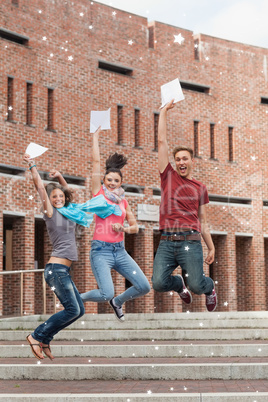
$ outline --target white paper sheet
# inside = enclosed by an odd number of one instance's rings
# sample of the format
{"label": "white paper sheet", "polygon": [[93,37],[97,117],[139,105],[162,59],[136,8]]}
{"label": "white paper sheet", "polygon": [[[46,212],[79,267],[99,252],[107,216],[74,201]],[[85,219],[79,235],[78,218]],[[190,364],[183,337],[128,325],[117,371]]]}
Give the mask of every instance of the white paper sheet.
{"label": "white paper sheet", "polygon": [[174,103],[184,100],[184,97],[180,83],[178,78],[174,80],[169,82],[168,83],[161,86],[161,101],[162,103],[161,108],[163,107],[169,102],[173,99],[174,99]]}
{"label": "white paper sheet", "polygon": [[111,128],[110,125],[110,109],[111,111],[110,107],[107,111],[91,111],[90,122],[90,133],[94,133],[98,128],[100,125],[102,130],[107,130]]}
{"label": "white paper sheet", "polygon": [[37,157],[41,155],[49,149],[47,148],[34,143],[30,143],[27,148],[25,152],[25,153],[29,155],[32,159]]}

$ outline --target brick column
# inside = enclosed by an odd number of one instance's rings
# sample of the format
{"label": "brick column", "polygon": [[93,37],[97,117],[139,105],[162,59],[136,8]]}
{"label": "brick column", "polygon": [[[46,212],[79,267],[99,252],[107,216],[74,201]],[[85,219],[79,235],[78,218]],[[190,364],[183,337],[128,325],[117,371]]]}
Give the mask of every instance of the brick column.
{"label": "brick column", "polygon": [[253,299],[250,308],[256,311],[262,310],[266,310],[266,284],[265,261],[265,252],[263,236],[262,229],[263,207],[262,197],[261,192],[261,188],[256,195],[256,200],[254,197],[253,204],[253,220],[255,225],[254,235],[252,241],[252,252],[249,259],[250,271],[251,275],[248,279],[250,288],[253,286]]}
{"label": "brick column", "polygon": [[[3,270],[3,214],[1,210],[0,212],[0,272],[4,271]],[[3,315],[3,275],[0,275],[0,315]]]}
{"label": "brick column", "polygon": [[[14,219],[13,226],[13,248],[12,252],[13,270],[25,270],[34,269],[34,216],[26,216],[26,217]],[[24,283],[23,284],[23,312],[26,314],[35,314],[34,297],[34,273],[23,274]],[[14,312],[18,314],[20,306],[18,305],[20,301],[19,297],[20,295],[20,276],[16,276],[16,280],[13,281],[12,291],[14,299]]]}

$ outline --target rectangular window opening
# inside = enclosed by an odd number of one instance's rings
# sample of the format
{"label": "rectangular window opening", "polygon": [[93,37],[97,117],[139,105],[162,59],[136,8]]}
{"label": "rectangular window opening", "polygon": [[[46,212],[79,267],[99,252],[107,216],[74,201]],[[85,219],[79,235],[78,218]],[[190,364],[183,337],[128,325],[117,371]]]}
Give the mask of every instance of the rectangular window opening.
{"label": "rectangular window opening", "polygon": [[140,111],[139,109],[135,109],[135,115],[134,120],[135,128],[135,147],[140,147]]}
{"label": "rectangular window opening", "polygon": [[50,88],[48,88],[48,92],[47,111],[47,130],[52,131],[54,130],[54,89]]}
{"label": "rectangular window opening", "polygon": [[29,38],[23,35],[19,34],[16,33],[3,28],[0,28],[0,38],[2,38],[16,43],[19,44],[27,46],[29,41]]}
{"label": "rectangular window opening", "polygon": [[199,121],[194,121],[194,156],[199,156]]}
{"label": "rectangular window opening", "polygon": [[261,103],[264,104],[268,104],[268,97],[261,97]]}
{"label": "rectangular window opening", "polygon": [[252,203],[252,199],[248,198],[237,197],[233,197],[218,195],[211,195],[210,193],[209,197],[209,201],[212,202],[227,203],[245,205],[251,205]]}
{"label": "rectangular window opening", "polygon": [[155,28],[152,24],[152,26],[149,26],[148,29],[149,36],[148,39],[149,48],[154,49],[155,47]]}
{"label": "rectangular window opening", "polygon": [[24,173],[26,169],[24,168],[19,167],[15,166],[2,164],[0,162],[0,173],[12,175],[16,176],[20,176],[24,175]]}
{"label": "rectangular window opening", "polygon": [[121,105],[117,105],[117,143],[119,144],[123,144],[123,106]]}
{"label": "rectangular window opening", "polygon": [[154,113],[154,151],[158,151],[158,129],[159,117],[159,113]]}
{"label": "rectangular window opening", "polygon": [[216,124],[212,123],[210,125],[210,157],[211,159],[215,159],[215,125]]}
{"label": "rectangular window opening", "polygon": [[144,186],[141,186],[133,184],[122,184],[122,187],[125,191],[126,192],[139,194],[143,194],[144,192]]}
{"label": "rectangular window opening", "polygon": [[28,125],[32,125],[33,121],[33,87],[32,83],[28,83],[27,81],[26,86],[26,124]]}
{"label": "rectangular window opening", "polygon": [[131,76],[133,73],[133,69],[132,69],[128,67],[122,66],[118,64],[99,61],[98,64],[98,68],[104,70],[128,76]]}
{"label": "rectangular window opening", "polygon": [[199,40],[197,39],[198,40],[194,40],[194,59],[196,60],[200,60],[199,49]]}
{"label": "rectangular window opening", "polygon": [[161,196],[161,189],[157,188],[153,188],[153,196]]}
{"label": "rectangular window opening", "polygon": [[181,87],[183,89],[192,91],[197,92],[204,93],[208,94],[210,90],[210,87],[204,85],[193,83],[186,82],[182,81],[180,81]]}
{"label": "rectangular window opening", "polygon": [[8,81],[7,84],[8,88],[7,95],[7,120],[9,121],[13,121],[13,112],[14,106],[13,102],[14,98],[14,80],[12,77],[8,77]]}
{"label": "rectangular window opening", "polygon": [[234,157],[233,136],[233,127],[228,127],[228,136],[229,152],[229,160],[230,162],[234,161]]}

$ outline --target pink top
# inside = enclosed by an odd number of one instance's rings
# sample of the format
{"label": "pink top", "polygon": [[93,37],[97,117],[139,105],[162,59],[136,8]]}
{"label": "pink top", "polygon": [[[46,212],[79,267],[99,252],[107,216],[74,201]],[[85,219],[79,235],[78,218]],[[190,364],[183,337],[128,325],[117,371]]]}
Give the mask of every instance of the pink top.
{"label": "pink top", "polygon": [[[126,209],[128,205],[128,201],[124,199],[118,204],[122,212],[122,216],[117,216],[113,214],[103,219],[95,215],[95,228],[93,238],[93,240],[98,240],[111,243],[120,242],[124,240],[124,232],[115,232],[112,228],[112,224],[119,223],[123,225],[126,215]],[[116,204],[109,200],[105,195],[103,188],[101,187],[100,191],[96,194],[92,196],[95,197],[102,194],[106,200],[110,204]]]}

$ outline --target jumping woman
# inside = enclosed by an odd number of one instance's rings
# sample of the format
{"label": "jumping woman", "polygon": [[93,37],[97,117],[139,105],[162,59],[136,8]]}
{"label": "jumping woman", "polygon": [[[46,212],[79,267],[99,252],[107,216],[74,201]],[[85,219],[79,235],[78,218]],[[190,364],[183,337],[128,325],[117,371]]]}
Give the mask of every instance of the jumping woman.
{"label": "jumping woman", "polygon": [[[106,171],[103,177],[101,173],[100,162],[99,139],[100,127],[93,135],[93,160],[92,191],[93,197],[103,195],[109,204],[114,204],[119,206],[122,212],[121,216],[110,215],[104,219],[96,216],[95,221],[95,227],[93,239],[91,245],[90,259],[92,271],[98,284],[98,288],[81,294],[81,297],[84,302],[88,301],[101,302],[109,302],[118,320],[123,321],[125,319],[122,308],[123,304],[127,301],[144,295],[150,291],[150,286],[148,281],[141,269],[126,251],[124,245],[124,233],[133,234],[138,232],[138,225],[129,205],[125,198],[124,191],[122,187],[122,175],[121,170],[128,161],[122,154],[115,153],[106,160]],[[111,272],[113,268],[133,285],[121,294],[114,297],[114,287]],[[125,218],[128,222],[128,227],[123,226]],[[103,186],[101,182],[102,176],[103,178]]]}

